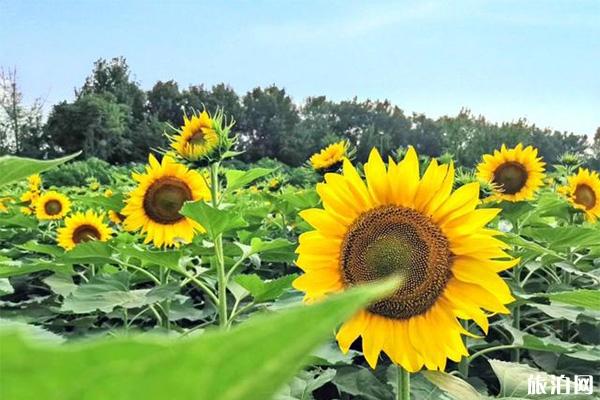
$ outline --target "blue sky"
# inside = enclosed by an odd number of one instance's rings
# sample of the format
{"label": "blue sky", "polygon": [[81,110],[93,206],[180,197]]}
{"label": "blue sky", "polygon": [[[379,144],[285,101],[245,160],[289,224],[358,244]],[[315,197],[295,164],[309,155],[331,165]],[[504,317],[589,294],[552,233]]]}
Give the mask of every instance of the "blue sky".
{"label": "blue sky", "polygon": [[73,98],[73,88],[81,86],[97,58],[123,55],[127,58],[136,79],[147,90],[158,80],[174,79],[182,85],[228,82],[241,94],[253,87],[274,84],[285,87],[297,103],[310,95],[325,95],[335,100],[352,98],[388,98],[408,112],[423,112],[429,116],[454,115],[464,106],[495,121],[509,121],[524,117],[540,126],[592,135],[600,124],[600,0],[497,1],[251,1],[59,1],[0,0],[0,65],[17,67],[22,88],[27,100],[41,95],[50,104]]}

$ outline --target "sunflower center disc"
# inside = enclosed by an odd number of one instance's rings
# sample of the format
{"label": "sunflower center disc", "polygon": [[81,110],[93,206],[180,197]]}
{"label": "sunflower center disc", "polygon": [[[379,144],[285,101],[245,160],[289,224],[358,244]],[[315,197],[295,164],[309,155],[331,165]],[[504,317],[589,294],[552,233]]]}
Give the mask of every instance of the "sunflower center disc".
{"label": "sunflower center disc", "polygon": [[149,187],[144,198],[143,206],[146,213],[154,221],[165,224],[169,224],[174,223],[184,218],[179,212],[185,202],[193,199],[191,191],[185,182],[173,177],[168,177],[157,180]]}
{"label": "sunflower center disc", "polygon": [[48,200],[44,205],[44,209],[47,215],[56,215],[60,213],[62,209],[62,204],[57,200]]}
{"label": "sunflower center disc", "polygon": [[75,229],[73,233],[73,242],[77,244],[78,243],[86,242],[92,240],[100,240],[100,234],[98,230],[94,226],[90,225],[82,225]]}
{"label": "sunflower center disc", "polygon": [[498,167],[494,173],[493,182],[501,187],[504,193],[512,195],[520,191],[524,187],[528,177],[527,171],[525,169],[520,163],[512,162],[506,162]]}
{"label": "sunflower center disc", "polygon": [[204,132],[201,131],[203,130],[199,130],[192,135],[189,140],[189,143],[193,145],[203,145],[206,141]]}
{"label": "sunflower center disc", "polygon": [[431,307],[442,292],[451,275],[451,256],[448,240],[437,225],[427,217],[414,210],[398,206],[381,206],[359,216],[350,227],[343,241],[340,262],[344,280],[347,285],[359,284],[378,280],[394,274],[399,275],[403,282],[400,288],[392,295],[369,306],[370,312],[394,319],[406,319],[424,312]]}
{"label": "sunflower center disc", "polygon": [[583,206],[587,209],[591,209],[595,206],[596,202],[596,196],[592,188],[585,184],[578,184],[574,193],[575,198],[575,202]]}

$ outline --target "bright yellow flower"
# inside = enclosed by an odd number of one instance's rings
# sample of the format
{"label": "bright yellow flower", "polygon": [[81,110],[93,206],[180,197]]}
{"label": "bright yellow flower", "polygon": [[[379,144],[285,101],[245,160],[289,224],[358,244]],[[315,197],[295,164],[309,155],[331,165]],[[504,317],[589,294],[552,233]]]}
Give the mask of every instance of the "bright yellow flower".
{"label": "bright yellow flower", "polygon": [[598,172],[582,168],[579,168],[578,173],[567,178],[567,186],[559,188],[559,192],[565,195],[569,200],[572,205],[576,208],[584,211],[589,222],[595,222],[600,216],[600,177]]}
{"label": "bright yellow flower", "polygon": [[123,214],[116,212],[112,210],[109,210],[108,214],[109,220],[115,224],[115,225],[119,225],[124,221],[125,217]]}
{"label": "bright yellow flower", "polygon": [[108,198],[112,197],[114,194],[112,190],[110,189],[106,189],[104,193],[104,196]]}
{"label": "bright yellow flower", "polygon": [[181,128],[180,133],[172,138],[171,147],[182,157],[188,160],[194,161],[210,155],[219,145],[219,138],[213,126],[213,122],[209,114],[205,110],[198,115],[194,114],[190,120],[184,115],[184,124]]}
{"label": "bright yellow flower", "polygon": [[25,203],[29,205],[34,205],[39,198],[39,192],[37,191],[28,191],[23,193],[20,197],[20,201]]}
{"label": "bright yellow flower", "polygon": [[63,218],[69,211],[71,207],[71,201],[64,195],[55,191],[48,191],[40,196],[35,203],[35,211],[36,215],[39,220],[58,220]]}
{"label": "bright yellow flower", "polygon": [[12,199],[9,197],[3,197],[5,198],[0,198],[0,213],[4,213],[8,212],[8,207],[7,209],[6,203],[8,203],[12,202]]}
{"label": "bright yellow flower", "polygon": [[310,157],[310,162],[312,166],[315,170],[321,170],[330,168],[342,162],[344,158],[347,154],[348,146],[348,141],[339,141],[341,142],[334,143],[321,150],[319,153],[316,153]]}
{"label": "bright yellow flower", "polygon": [[86,213],[78,212],[66,218],[64,227],[58,229],[58,235],[57,237],[58,245],[69,251],[80,243],[93,240],[106,241],[110,238],[112,231],[103,221],[103,215],[99,215],[89,209]]}
{"label": "bright yellow flower", "polygon": [[523,148],[523,144],[519,144],[514,148],[508,150],[504,144],[500,151],[496,150],[493,155],[487,154],[483,156],[483,162],[478,165],[477,169],[479,178],[492,184],[495,188],[494,193],[491,197],[492,200],[504,200],[515,202],[532,199],[539,188],[543,186],[545,164],[540,157],[537,157],[538,150],[530,146]]}
{"label": "bright yellow flower", "polygon": [[32,191],[39,191],[42,183],[41,177],[39,174],[36,174],[32,175],[27,178],[28,182],[29,189]]}
{"label": "bright yellow flower", "polygon": [[28,207],[21,207],[20,210],[22,214],[29,216],[33,214],[34,212],[34,210],[32,208]]}
{"label": "bright yellow flower", "polygon": [[139,230],[146,235],[145,243],[153,242],[155,246],[178,246],[183,242],[190,242],[197,231],[203,231],[202,225],[178,213],[186,201],[210,200],[210,192],[201,175],[197,172],[175,162],[172,158],[165,156],[160,164],[154,156],[150,154],[149,163],[144,174],[133,173],[133,179],[138,182],[138,186],[130,193],[122,213],[125,217],[124,228],[130,231],[135,231]]}
{"label": "bright yellow flower", "polygon": [[509,313],[505,305],[514,300],[506,283],[498,276],[498,272],[512,267],[518,262],[503,251],[509,247],[495,237],[502,233],[485,227],[498,213],[500,209],[478,209],[479,184],[475,182],[463,186],[453,192],[454,164],[439,165],[435,159],[420,179],[418,155],[411,146],[404,159],[397,164],[391,158],[387,169],[377,150],[373,149],[364,167],[366,183],[348,159],[343,160],[343,172],[326,174],[324,182],[316,186],[324,208],[303,210],[300,214],[315,230],[304,233],[299,237],[297,264],[305,273],[294,281],[293,286],[306,293],[305,301],[314,301],[330,293],[343,291],[355,285],[378,280],[391,275],[400,275],[402,282],[400,288],[392,295],[371,305],[356,314],[338,330],[337,339],[342,352],[347,352],[354,341],[361,335],[364,357],[374,369],[381,351],[385,352],[394,362],[413,372],[425,368],[444,370],[448,358],[457,362],[468,353],[460,336],[467,333],[457,319],[473,319],[487,334],[488,320],[484,310],[495,313]]}

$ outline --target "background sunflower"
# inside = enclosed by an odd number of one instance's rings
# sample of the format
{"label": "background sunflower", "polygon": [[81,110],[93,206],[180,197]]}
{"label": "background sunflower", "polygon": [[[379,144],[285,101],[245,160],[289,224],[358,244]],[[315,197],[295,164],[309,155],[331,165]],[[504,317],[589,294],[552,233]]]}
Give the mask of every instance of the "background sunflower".
{"label": "background sunflower", "polygon": [[69,211],[71,207],[71,203],[67,196],[55,191],[49,191],[42,194],[35,202],[35,209],[36,217],[40,220],[58,220],[63,218]]}
{"label": "background sunflower", "polygon": [[538,150],[530,146],[524,148],[521,143],[514,148],[508,149],[503,144],[499,152],[497,149],[492,155],[488,154],[483,155],[483,162],[477,165],[478,177],[486,182],[491,183],[494,187],[494,193],[491,199],[504,200],[515,202],[532,199],[539,188],[543,186],[544,174],[544,163],[541,158],[537,156]]}
{"label": "background sunflower", "polygon": [[358,313],[341,327],[337,335],[340,348],[346,353],[354,341],[361,335],[364,355],[371,367],[375,367],[381,350],[395,362],[409,371],[417,371],[423,367],[444,370],[447,358],[457,361],[467,353],[460,334],[468,334],[456,318],[473,319],[485,333],[489,327],[485,310],[498,313],[509,313],[505,305],[513,301],[509,288],[497,273],[517,264],[503,251],[507,246],[496,238],[501,233],[484,227],[498,214],[499,209],[475,209],[478,204],[479,183],[471,183],[452,192],[454,177],[454,165],[439,165],[434,159],[420,179],[417,154],[411,146],[402,162],[397,164],[391,159],[387,169],[377,150],[373,150],[365,167],[366,184],[352,164],[345,159],[342,174],[325,174],[325,182],[316,186],[324,208],[304,210],[301,215],[315,230],[302,234],[299,238],[297,265],[306,273],[294,281],[294,287],[304,292],[306,301],[313,301],[333,292],[342,291],[354,285],[377,280],[393,274],[400,276],[402,284],[392,296],[377,302]]}
{"label": "background sunflower", "polygon": [[186,201],[206,200],[210,199],[210,192],[202,176],[197,172],[177,163],[169,156],[163,157],[162,164],[158,162],[154,156],[150,154],[149,163],[144,174],[133,173],[133,179],[138,182],[138,186],[130,193],[125,206],[121,213],[125,216],[124,225],[125,229],[132,231],[141,230],[146,236],[145,243],[153,242],[155,246],[178,246],[183,242],[190,242],[196,232],[203,229],[197,222],[178,213]]}
{"label": "background sunflower", "polygon": [[591,222],[595,222],[600,216],[600,177],[598,172],[589,170],[584,168],[580,168],[577,174],[567,178],[567,186],[560,189],[560,192],[565,194],[568,198],[571,204],[576,208],[584,211],[587,219]]}
{"label": "background sunflower", "polygon": [[309,161],[314,170],[324,170],[331,169],[341,164],[344,158],[350,156],[348,155],[349,143],[344,140],[339,142],[331,144],[326,147],[319,152],[310,157]]}
{"label": "background sunflower", "polygon": [[184,115],[184,123],[179,134],[175,136],[171,139],[171,147],[182,157],[188,160],[195,161],[211,154],[219,146],[219,138],[213,126],[213,121],[207,111],[201,113],[192,115],[191,119]]}
{"label": "background sunflower", "polygon": [[58,245],[69,251],[80,243],[93,240],[106,241],[110,238],[112,231],[103,221],[103,215],[100,215],[91,210],[84,213],[80,212],[73,214],[65,219],[65,226],[57,230],[58,234],[57,239]]}

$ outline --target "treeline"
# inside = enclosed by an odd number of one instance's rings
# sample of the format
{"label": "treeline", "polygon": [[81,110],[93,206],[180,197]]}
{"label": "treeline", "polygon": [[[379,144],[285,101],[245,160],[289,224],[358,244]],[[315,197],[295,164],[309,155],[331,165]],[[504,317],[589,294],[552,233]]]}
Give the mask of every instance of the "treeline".
{"label": "treeline", "polygon": [[110,60],[97,60],[91,74],[76,94],[75,100],[54,105],[45,123],[39,118],[21,118],[24,122],[33,121],[38,125],[16,127],[4,116],[0,125],[1,152],[34,157],[51,157],[82,150],[86,157],[97,157],[114,164],[145,161],[149,150],[168,147],[165,135],[182,124],[184,112],[206,109],[210,111],[222,106],[236,122],[235,130],[246,161],[252,162],[265,157],[276,159],[291,165],[300,165],[313,153],[333,141],[347,138],[357,149],[357,159],[364,160],[373,145],[387,155],[403,146],[414,145],[421,154],[436,156],[450,152],[461,165],[471,166],[478,162],[483,153],[489,152],[503,144],[514,145],[519,142],[537,146],[542,156],[551,164],[567,152],[587,155],[588,163],[599,165],[600,159],[595,159],[600,141],[600,134],[596,135],[596,143],[588,143],[585,136],[539,128],[525,121],[497,124],[463,110],[457,116],[432,119],[420,114],[407,115],[399,108],[388,101],[352,100],[333,102],[322,96],[309,98],[301,105],[294,103],[284,89],[274,86],[256,88],[241,96],[226,84],[218,84],[209,89],[201,85],[180,88],[176,81],[158,82],[147,92],[134,81],[124,57]]}

